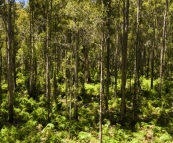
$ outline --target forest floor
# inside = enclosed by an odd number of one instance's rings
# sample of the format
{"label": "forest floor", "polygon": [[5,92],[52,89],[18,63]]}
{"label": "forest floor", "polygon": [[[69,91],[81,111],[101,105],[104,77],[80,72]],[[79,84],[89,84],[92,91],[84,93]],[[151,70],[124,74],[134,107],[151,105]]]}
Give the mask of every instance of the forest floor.
{"label": "forest floor", "polygon": [[[79,110],[79,121],[73,120],[73,99],[71,104],[69,95],[62,91],[59,93],[66,96],[62,98],[60,94],[56,100],[51,99],[51,122],[47,123],[47,103],[45,95],[39,95],[37,99],[30,98],[25,90],[16,92],[15,91],[14,113],[14,123],[11,125],[8,121],[8,101],[7,94],[4,89],[2,96],[0,111],[0,142],[5,143],[43,143],[51,142],[54,143],[87,143],[85,142],[95,143],[99,141],[99,95],[98,97],[99,84],[85,84],[86,94],[81,97],[78,103]],[[148,84],[150,80],[144,79],[141,83],[142,84],[142,89],[140,95],[138,95],[138,117],[136,125],[133,128],[131,125],[133,108],[132,107],[132,97],[133,95],[129,88],[127,91],[126,106],[127,107],[125,121],[123,126],[119,123],[119,119],[121,98],[119,94],[116,99],[113,98],[109,100],[109,109],[105,110],[103,103],[103,143],[130,142],[134,143],[151,142],[161,143],[165,142],[169,143],[173,142],[173,81],[164,82],[163,87],[163,93],[161,98],[158,98],[157,86],[159,82],[155,81],[154,89],[150,90]],[[110,90],[113,94],[113,91],[110,87]],[[70,111],[70,106],[72,107]]]}

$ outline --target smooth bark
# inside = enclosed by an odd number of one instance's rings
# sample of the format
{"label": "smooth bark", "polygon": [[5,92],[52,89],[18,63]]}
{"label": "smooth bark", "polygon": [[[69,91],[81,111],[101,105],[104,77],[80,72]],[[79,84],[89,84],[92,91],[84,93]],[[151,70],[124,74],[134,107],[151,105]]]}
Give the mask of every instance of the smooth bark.
{"label": "smooth bark", "polygon": [[74,118],[77,122],[78,120],[78,56],[79,42],[79,31],[78,31],[75,36],[75,43],[76,41],[74,48],[75,62],[75,72],[74,70],[75,76],[75,83],[74,81],[75,88],[74,101],[75,99],[74,103],[75,101],[74,106]]}
{"label": "smooth bark", "polygon": [[107,35],[106,38],[106,94],[105,98],[106,110],[108,110],[108,101],[110,97],[109,96],[109,92],[110,76],[110,52],[111,36],[111,31],[110,27],[111,23],[111,0],[106,0],[106,3],[105,3],[107,10],[107,20],[106,24],[107,30],[108,31],[106,35]]}
{"label": "smooth bark", "polygon": [[156,29],[156,18],[154,18],[154,22],[153,29],[154,29],[153,34],[153,43],[151,55],[151,89],[153,89],[154,73],[154,57],[155,53],[154,52],[156,44],[156,31],[155,33]]}
{"label": "smooth bark", "polygon": [[140,56],[139,49],[140,51],[139,46],[139,31],[140,19],[139,21],[140,17],[140,0],[138,0],[137,3],[137,16],[136,21],[137,19],[136,32],[136,40],[134,52],[135,56],[134,67],[134,89],[133,104],[133,111],[132,122],[132,126],[136,126],[134,125],[136,124],[138,115],[137,116],[138,106],[138,97],[140,88],[139,81],[139,61],[140,63],[139,59],[140,61],[139,54]]}
{"label": "smooth bark", "polygon": [[[49,21],[51,18],[51,8],[49,8],[49,1],[47,1],[46,0],[47,7],[46,12],[47,10],[46,26],[46,89],[47,105],[48,114],[47,117],[48,115],[47,119],[49,123],[50,121],[50,96],[51,92],[50,79],[50,69],[51,71],[50,64],[50,44],[49,40],[51,40],[50,31],[50,27],[49,29],[50,23],[50,21]],[[51,2],[52,2],[51,0],[50,3]],[[50,4],[51,7],[51,3]]]}
{"label": "smooth bark", "polygon": [[30,20],[30,37],[29,41],[30,39],[29,44],[30,48],[29,55],[30,59],[29,74],[29,88],[28,86],[29,90],[29,93],[30,97],[34,97],[34,82],[33,84],[34,78],[34,68],[33,70],[34,66],[34,55],[33,57],[34,53],[34,39],[33,34],[34,24],[33,19],[34,21],[33,15],[32,2],[29,2],[30,6],[30,12],[29,14],[30,18],[29,16]]}
{"label": "smooth bark", "polygon": [[127,45],[128,37],[128,33],[129,17],[129,0],[125,0],[127,1],[123,1],[123,38],[122,53],[122,75],[121,79],[122,83],[121,90],[122,97],[121,98],[121,103],[120,116],[120,120],[122,124],[124,121],[126,109],[126,105],[125,101],[126,95],[124,94],[126,94],[125,90],[126,86],[126,74],[127,70],[126,72],[127,64],[127,49],[128,43]]}
{"label": "smooth bark", "polygon": [[117,96],[117,89],[118,81],[117,83],[118,77],[118,64],[119,50],[120,45],[119,42],[120,37],[119,39],[120,29],[119,31],[120,27],[120,11],[119,13],[120,9],[120,0],[118,0],[118,18],[116,24],[117,29],[116,27],[117,30],[115,40],[115,44],[116,48],[114,52],[115,60],[115,65],[114,72],[115,80],[114,95],[115,100]]}
{"label": "smooth bark", "polygon": [[12,50],[13,52],[12,46],[13,42],[12,44],[12,3],[13,5],[12,0],[8,0],[8,31],[7,35],[8,39],[7,54],[8,58],[8,93],[9,101],[8,99],[9,103],[9,122],[13,123],[13,113],[14,115],[13,102],[14,99],[13,95],[14,97],[13,88],[13,72],[12,74],[13,70],[12,71],[13,67],[13,61],[12,57],[13,59]]}
{"label": "smooth bark", "polygon": [[163,67],[164,59],[166,44],[166,34],[167,22],[167,18],[168,4],[168,0],[166,0],[165,10],[164,15],[163,27],[162,40],[162,44],[160,56],[160,75],[159,90],[159,97],[161,98],[162,91],[162,87],[163,73]]}
{"label": "smooth bark", "polygon": [[104,52],[103,43],[101,43],[101,52],[100,67],[100,102],[99,100],[100,104],[100,108],[99,119],[99,143],[102,143],[102,99],[104,94],[103,91],[104,85],[103,80],[104,79],[103,76],[104,78],[103,74],[104,76],[103,72],[104,66],[103,68],[104,62]]}

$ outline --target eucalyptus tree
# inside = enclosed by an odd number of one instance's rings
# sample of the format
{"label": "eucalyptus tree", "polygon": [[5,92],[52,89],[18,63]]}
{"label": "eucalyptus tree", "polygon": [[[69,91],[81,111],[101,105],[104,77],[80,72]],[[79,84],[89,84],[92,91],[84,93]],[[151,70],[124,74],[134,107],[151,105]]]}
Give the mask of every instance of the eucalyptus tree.
{"label": "eucalyptus tree", "polygon": [[168,0],[166,0],[165,7],[165,9],[163,17],[164,18],[163,23],[163,27],[162,40],[162,44],[160,56],[160,76],[159,91],[159,96],[161,99],[162,85],[163,71],[164,58],[165,54],[166,42],[166,34],[167,24],[167,20],[168,6]]}
{"label": "eucalyptus tree", "polygon": [[156,13],[157,12],[153,11],[153,18],[154,16],[153,25],[153,44],[151,54],[151,76],[150,74],[151,78],[151,89],[153,89],[153,85],[154,75],[154,57],[155,53],[156,39]]}
{"label": "eucalyptus tree", "polygon": [[122,81],[121,90],[121,95],[122,93],[121,100],[120,117],[120,121],[123,123],[125,116],[126,104],[125,100],[126,96],[126,76],[127,60],[127,55],[128,39],[128,35],[129,19],[129,0],[125,0],[127,1],[123,1],[123,38],[122,42],[123,40],[122,51],[122,72],[121,83]]}
{"label": "eucalyptus tree", "polygon": [[7,17],[8,19],[7,15],[8,17],[7,9],[7,5],[5,1],[6,0],[1,0],[0,3],[0,28],[1,26],[0,31],[1,34],[0,39],[0,77],[1,75],[0,80],[0,104],[2,101],[2,86],[1,86],[3,79],[4,81],[3,75],[6,75],[6,70],[8,69],[4,66],[3,65],[7,64],[7,60],[3,61],[5,60],[3,60],[5,56],[6,58],[6,54],[3,54],[4,49],[7,48],[7,39],[6,41],[7,37],[6,38],[7,34]]}
{"label": "eucalyptus tree", "polygon": [[46,0],[46,90],[47,102],[48,110],[47,108],[48,112],[48,122],[50,122],[50,98],[51,92],[50,77],[51,79],[50,74],[51,74],[50,69],[51,71],[50,64],[50,49],[51,33],[50,26],[51,22],[52,8],[52,0],[50,1]]}
{"label": "eucalyptus tree", "polygon": [[16,38],[18,34],[17,33],[15,21],[16,21],[16,5],[17,5],[15,1],[16,0],[13,0],[12,11],[12,44],[13,42],[12,46],[13,52],[12,50],[13,54],[12,52],[13,58],[12,56],[13,68],[12,66],[13,72],[13,79],[14,77],[13,81],[14,91],[16,87],[17,86],[16,81],[17,76],[16,73],[17,75],[16,68],[16,55],[18,48],[18,43],[17,38]]}
{"label": "eucalyptus tree", "polygon": [[[12,22],[12,17],[13,13],[12,9],[14,2],[12,0],[8,0],[6,5],[6,3],[5,0],[3,2],[1,1],[2,6],[3,4],[3,8],[1,5],[0,14],[4,25],[7,38],[6,47],[7,53],[6,57],[7,55],[7,72],[8,90],[8,119],[10,123],[13,123],[14,115],[14,109],[13,105],[14,99],[14,79],[13,77],[14,73],[13,66],[14,68],[13,57],[13,26],[14,26]],[[1,56],[1,67],[2,65],[2,54]],[[2,66],[1,68],[1,75],[2,73]]]}
{"label": "eucalyptus tree", "polygon": [[99,142],[102,143],[102,111],[103,113],[102,108],[102,99],[104,94],[103,90],[104,86],[103,80],[104,82],[104,52],[103,41],[102,39],[101,46],[101,51],[100,49],[101,53],[100,51],[101,58],[100,63],[100,106],[99,121]]}
{"label": "eucalyptus tree", "polygon": [[115,47],[116,49],[114,51],[114,75],[115,79],[114,96],[116,99],[117,95],[117,91],[118,87],[117,89],[118,81],[117,83],[118,77],[118,65],[120,54],[120,37],[121,39],[120,34],[121,30],[120,32],[120,25],[121,27],[120,22],[120,16],[121,6],[120,8],[121,3],[120,0],[118,0],[117,3],[114,4],[116,8],[116,13],[117,17],[115,19],[115,30],[116,32],[114,40],[115,38]]}
{"label": "eucalyptus tree", "polygon": [[132,121],[133,126],[135,125],[137,121],[137,117],[138,103],[138,97],[140,90],[139,75],[140,77],[139,72],[139,63],[140,61],[139,62],[140,58],[139,60],[140,51],[139,53],[140,48],[139,50],[140,46],[140,31],[139,27],[140,23],[140,17],[141,1],[139,0],[137,2],[137,6],[136,21],[136,36],[134,52],[135,57],[134,64],[134,89],[133,104],[133,116]]}
{"label": "eucalyptus tree", "polygon": [[11,54],[13,54],[12,50],[13,52],[12,45],[13,44],[12,41],[13,43],[12,38],[12,8],[13,2],[12,0],[8,0],[8,18],[7,25],[8,29],[7,33],[8,43],[7,51],[8,67],[8,88],[9,104],[9,122],[13,123],[13,119],[14,113],[13,115],[14,109],[13,104],[14,104],[13,102],[14,98],[14,94],[13,79],[13,69],[12,71],[13,67],[13,55]]}
{"label": "eucalyptus tree", "polygon": [[30,57],[29,62],[29,77],[28,81],[29,95],[34,98],[35,98],[35,80],[34,82],[35,76],[34,70],[35,64],[34,65],[35,58],[34,60],[35,56],[34,55],[35,51],[35,47],[34,32],[35,26],[34,17],[35,5],[34,1],[29,1],[29,23],[30,21],[29,28],[30,28],[29,35],[29,59]]}
{"label": "eucalyptus tree", "polygon": [[111,24],[111,0],[103,0],[103,3],[105,7],[106,11],[106,15],[104,19],[105,19],[105,24],[106,22],[105,27],[106,25],[105,32],[105,38],[104,42],[105,40],[106,50],[106,93],[105,100],[106,110],[108,110],[108,99],[110,98],[109,96],[109,92],[110,76],[110,65],[109,67],[110,63],[110,52],[111,36],[111,26],[110,28]]}
{"label": "eucalyptus tree", "polygon": [[[104,34],[105,31],[100,31],[101,34],[100,39],[100,98],[99,102],[100,106],[99,117],[99,143],[102,143],[102,124],[103,116],[102,118],[103,110],[103,106],[102,108],[103,104],[102,105],[103,100],[102,102],[104,95],[104,58],[105,60],[104,55],[104,36],[105,32]],[[106,110],[108,107],[108,95],[106,95]],[[103,6],[105,5],[105,1],[102,1],[101,6],[103,11],[104,7]],[[102,27],[103,29],[104,25],[103,23],[102,23],[100,23],[100,27]],[[106,44],[109,44],[109,41],[107,41],[108,43]],[[107,73],[108,76],[109,73]],[[102,14],[104,15],[103,12]],[[108,89],[107,92],[108,94]],[[109,48],[108,46],[107,48]],[[106,71],[108,72],[110,71]],[[107,86],[106,88],[108,88]]]}

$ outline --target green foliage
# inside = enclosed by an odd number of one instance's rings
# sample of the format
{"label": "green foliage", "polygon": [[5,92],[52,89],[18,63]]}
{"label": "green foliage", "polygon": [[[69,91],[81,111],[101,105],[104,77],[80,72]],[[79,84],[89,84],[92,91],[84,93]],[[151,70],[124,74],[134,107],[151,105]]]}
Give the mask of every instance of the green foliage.
{"label": "green foliage", "polygon": [[23,73],[18,72],[17,77],[18,77],[16,81],[18,87],[23,88],[21,89],[25,89],[25,82],[27,77],[22,74]]}
{"label": "green foliage", "polygon": [[[79,118],[79,123],[72,120],[69,120],[69,115],[68,108],[66,104],[63,100],[58,102],[53,101],[51,107],[52,111],[51,116],[51,123],[45,124],[47,120],[46,97],[42,94],[38,99],[38,101],[34,100],[26,95],[16,94],[15,103],[14,113],[15,111],[15,118],[19,122],[14,125],[1,125],[2,127],[0,133],[0,142],[21,142],[25,143],[32,142],[73,142],[98,142],[99,102],[86,102],[85,105],[80,103]],[[137,143],[144,142],[169,142],[173,141],[172,135],[173,131],[170,127],[172,126],[173,118],[173,114],[171,109],[172,105],[172,97],[170,96],[171,90],[169,90],[168,94],[164,95],[161,100],[156,98],[155,90],[151,91],[148,91],[148,85],[149,81],[143,78],[141,81],[143,89],[142,97],[140,97],[141,102],[139,108],[140,111],[139,116],[139,120],[135,127],[135,132],[129,130],[129,123],[123,127],[117,123],[119,110],[121,100],[120,98],[109,100],[109,113],[103,113],[104,120],[103,121],[103,142],[107,143],[108,142],[133,142]],[[99,91],[99,84],[85,84],[86,91],[88,96],[92,95],[96,96]],[[3,96],[4,100],[1,104],[1,114],[8,117],[7,105],[7,101],[6,96]],[[164,91],[166,88],[171,89],[171,83],[164,82],[165,86]],[[131,101],[127,101],[128,107],[132,106]],[[4,123],[6,122],[1,116],[0,120]],[[147,94],[147,90],[149,94],[147,98],[143,94]],[[58,107],[60,103],[63,104],[60,108]],[[157,81],[157,80],[153,82],[157,85]],[[58,98],[59,101],[62,98]],[[131,114],[126,114],[129,116]]]}
{"label": "green foliage", "polygon": [[92,136],[91,133],[80,131],[82,132],[79,132],[78,136],[78,140],[82,143],[90,142]]}
{"label": "green foliage", "polygon": [[36,120],[42,123],[44,123],[45,120],[46,122],[46,116],[47,118],[46,114],[47,115],[46,109],[40,107],[36,109],[30,114],[36,119]]}
{"label": "green foliage", "polygon": [[[166,19],[166,51],[164,57],[163,74],[162,97],[158,98],[159,83],[160,49],[162,41],[163,17],[163,12],[165,9],[165,0],[159,0],[141,1],[141,6],[138,11],[137,6],[137,1],[130,2],[129,16],[128,43],[127,67],[126,98],[126,111],[125,120],[123,126],[119,125],[120,108],[121,104],[120,91],[121,93],[122,59],[121,49],[123,38],[123,1],[118,1],[114,0],[109,3],[102,4],[100,0],[65,0],[45,1],[37,0],[29,1],[29,4],[23,7],[20,5],[14,5],[12,11],[12,44],[13,49],[12,54],[13,69],[17,85],[14,91],[14,124],[8,123],[8,71],[7,49],[8,47],[8,19],[7,4],[2,5],[2,0],[0,0],[0,39],[1,87],[2,91],[0,94],[0,142],[32,143],[43,142],[63,142],[76,143],[89,142],[93,143],[98,142],[99,121],[100,63],[103,60],[104,86],[104,94],[106,87],[106,76],[107,58],[109,58],[110,83],[109,90],[110,95],[108,110],[105,109],[105,93],[102,101],[103,103],[103,142],[107,143],[126,142],[173,142],[173,111],[173,82],[171,78],[172,74],[172,63],[173,58],[172,53],[173,46],[172,41],[172,19],[173,6],[172,1],[169,1],[169,10]],[[139,69],[141,90],[137,98],[138,109],[137,122],[136,126],[132,127],[131,121],[133,117],[134,72],[135,54],[134,47],[137,43],[140,49],[139,60]],[[78,94],[80,98],[78,100],[78,107],[79,121],[74,121],[75,85],[74,77],[75,73],[75,58],[74,48],[78,45],[78,54]],[[50,105],[50,122],[47,121],[48,115],[48,103],[47,98],[44,94],[44,89],[40,96],[40,90],[47,86],[45,70],[47,60],[46,55],[50,56],[50,63],[51,71],[49,71],[50,77],[51,94]],[[152,50],[150,49],[154,49],[154,88],[150,89],[151,80]],[[36,96],[33,100],[28,94],[29,90],[29,84],[28,80],[31,76]],[[90,81],[83,86],[86,68],[86,58],[88,63],[90,76]],[[115,58],[117,58],[117,95],[114,100],[115,74]],[[137,17],[136,13],[139,12],[139,30],[136,32]],[[103,59],[100,56],[100,51],[102,45],[105,49]],[[110,57],[107,56],[108,51],[107,47],[110,47]],[[79,42],[77,40],[77,31],[79,34]],[[53,95],[54,88],[58,91]],[[46,50],[47,45],[51,51]],[[110,9],[107,4],[111,4]],[[72,109],[70,111],[70,104]]]}
{"label": "green foliage", "polygon": [[3,90],[7,90],[8,86],[8,84],[6,83],[0,83],[2,84],[1,89]]}
{"label": "green foliage", "polygon": [[90,95],[95,95],[95,96],[99,95],[100,85],[98,84],[89,84],[85,83],[85,89],[87,94]]}
{"label": "green foliage", "polygon": [[61,115],[56,115],[55,119],[53,119],[53,123],[55,124],[57,129],[61,130],[65,130],[68,129],[69,125],[69,123],[66,117]]}

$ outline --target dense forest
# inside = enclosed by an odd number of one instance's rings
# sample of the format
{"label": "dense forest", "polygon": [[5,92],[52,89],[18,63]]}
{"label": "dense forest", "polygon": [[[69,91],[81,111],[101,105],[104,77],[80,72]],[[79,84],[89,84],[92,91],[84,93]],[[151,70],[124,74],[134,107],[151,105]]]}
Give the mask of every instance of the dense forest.
{"label": "dense forest", "polygon": [[165,143],[173,142],[173,74],[173,4],[173,0],[30,0],[26,1],[4,0],[0,0],[0,142],[5,143],[97,143],[95,142],[103,143],[130,142],[135,143],[148,142]]}

